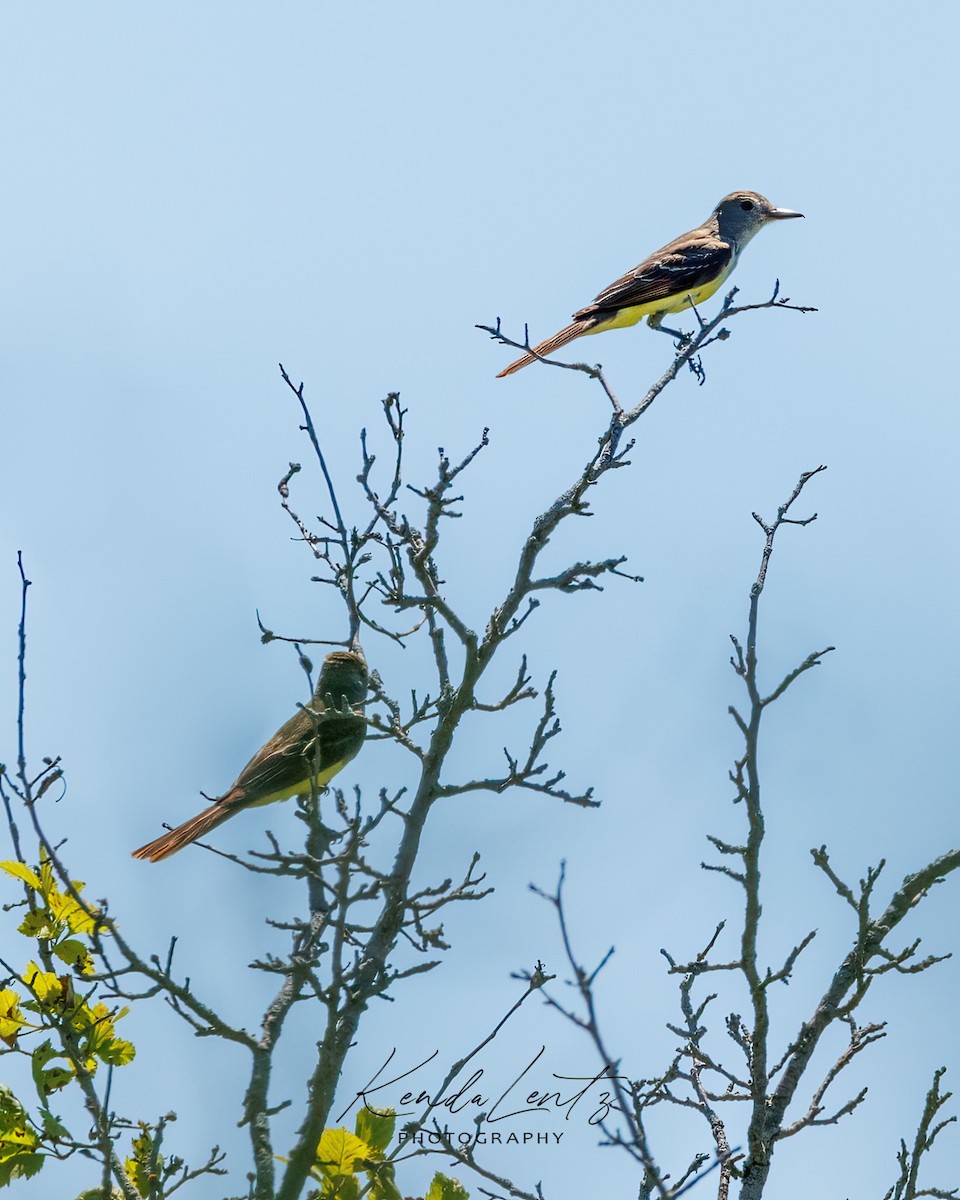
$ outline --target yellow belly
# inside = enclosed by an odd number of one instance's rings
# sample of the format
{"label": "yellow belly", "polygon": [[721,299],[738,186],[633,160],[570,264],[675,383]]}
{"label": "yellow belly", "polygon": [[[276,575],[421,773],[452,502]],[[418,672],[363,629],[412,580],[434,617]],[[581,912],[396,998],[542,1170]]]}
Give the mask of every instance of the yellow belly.
{"label": "yellow belly", "polygon": [[[284,800],[301,795],[309,795],[311,791],[311,779],[308,777],[292,786],[272,792],[255,801],[247,802],[250,807],[265,805]],[[319,771],[315,777],[314,781],[318,790],[322,790],[345,765],[348,760],[342,760]]]}
{"label": "yellow belly", "polygon": [[646,317],[656,314],[667,314],[676,313],[707,300],[722,286],[730,272],[727,271],[712,281],[694,290],[670,298],[666,298],[620,309],[593,327],[587,332],[594,334],[608,330],[633,326]]}

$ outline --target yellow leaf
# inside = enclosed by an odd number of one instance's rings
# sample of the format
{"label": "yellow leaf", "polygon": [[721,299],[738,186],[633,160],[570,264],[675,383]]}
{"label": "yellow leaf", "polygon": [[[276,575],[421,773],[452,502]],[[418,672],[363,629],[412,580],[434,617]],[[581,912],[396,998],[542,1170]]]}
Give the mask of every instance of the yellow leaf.
{"label": "yellow leaf", "polygon": [[40,880],[35,872],[24,864],[16,861],[7,860],[0,862],[0,868],[13,877],[18,878],[27,883],[36,890],[40,890]]}
{"label": "yellow leaf", "polygon": [[63,988],[60,977],[51,972],[44,972],[35,962],[30,961],[21,977],[34,993],[38,1002],[43,1003],[50,1003],[60,999],[63,993]]}
{"label": "yellow leaf", "polygon": [[19,1009],[20,999],[19,995],[11,989],[0,990],[0,1037],[8,1046],[14,1047],[19,1030],[27,1024]]}
{"label": "yellow leaf", "polygon": [[[54,888],[47,897],[50,910],[55,919],[66,923],[73,933],[89,934],[98,928],[102,930],[107,927],[98,924],[99,911],[91,906],[90,912],[72,896],[65,894]],[[78,893],[82,891],[84,884],[74,881],[73,886]]]}
{"label": "yellow leaf", "polygon": [[317,1151],[317,1163],[328,1177],[355,1175],[355,1165],[358,1159],[365,1160],[371,1156],[372,1150],[366,1143],[345,1128],[325,1129],[319,1143]]}

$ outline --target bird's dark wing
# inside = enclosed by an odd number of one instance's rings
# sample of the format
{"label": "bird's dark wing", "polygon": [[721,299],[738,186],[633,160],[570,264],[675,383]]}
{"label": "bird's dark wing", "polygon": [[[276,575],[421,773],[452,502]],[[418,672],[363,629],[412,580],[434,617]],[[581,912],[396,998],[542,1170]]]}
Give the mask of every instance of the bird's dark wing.
{"label": "bird's dark wing", "polygon": [[243,769],[227,795],[242,789],[244,802],[249,804],[303,784],[308,791],[310,777],[322,777],[331,767],[343,765],[357,754],[364,740],[366,727],[364,719],[332,715],[317,717],[307,710],[299,710],[257,753]]}
{"label": "bird's dark wing", "polygon": [[705,235],[698,238],[688,234],[663,248],[599,293],[592,304],[573,314],[574,320],[580,320],[692,292],[712,281],[729,267],[733,253],[731,245],[715,236]]}

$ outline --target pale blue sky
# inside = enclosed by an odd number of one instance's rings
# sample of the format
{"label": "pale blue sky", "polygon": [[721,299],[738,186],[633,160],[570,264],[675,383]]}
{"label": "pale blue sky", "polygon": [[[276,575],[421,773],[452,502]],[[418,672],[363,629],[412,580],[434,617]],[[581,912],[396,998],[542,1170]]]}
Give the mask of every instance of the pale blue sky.
{"label": "pale blue sky", "polygon": [[[762,648],[770,681],[818,646],[838,649],[770,714],[763,764],[769,833],[766,945],[772,962],[815,925],[821,936],[778,1001],[784,1033],[808,1010],[852,936],[844,909],[809,863],[808,848],[826,842],[849,882],[885,856],[882,894],[957,839],[957,418],[951,283],[957,276],[956,206],[956,5],[824,4],[750,6],[532,3],[497,9],[438,4],[103,4],[6,7],[0,21],[4,241],[0,253],[0,666],[0,758],[15,758],[16,549],[31,576],[28,749],[64,757],[70,788],[49,820],[75,864],[140,945],[159,952],[178,933],[182,970],[239,1021],[255,1022],[266,991],[242,966],[267,945],[263,917],[288,915],[296,900],[195,850],[157,869],[129,859],[129,849],[193,811],[199,789],[218,791],[303,696],[294,654],[259,642],[254,609],[276,630],[338,637],[343,623],[275,499],[289,460],[309,458],[277,360],[303,381],[353,519],[359,428],[378,431],[379,398],[398,389],[407,405],[409,482],[428,481],[438,444],[459,455],[489,426],[492,444],[464,479],[465,516],[442,555],[450,594],[477,625],[503,591],[522,531],[578,470],[604,424],[604,399],[583,376],[539,368],[496,382],[510,355],[472,327],[499,317],[517,335],[546,336],[643,255],[703,218],[726,191],[749,187],[807,215],[753,242],[734,278],[745,301],[766,299],[774,283],[819,314],[757,313],[710,353],[705,388],[685,375],[640,424],[632,463],[594,496],[596,518],[551,547],[552,560],[623,553],[647,582],[545,603],[524,644],[539,682],[556,664],[563,732],[551,755],[576,788],[593,782],[605,806],[589,813],[518,794],[460,801],[437,814],[425,847],[424,882],[457,872],[477,848],[497,894],[449,915],[447,962],[371,1016],[347,1091],[396,1044],[414,1060],[437,1045],[448,1061],[476,1042],[517,995],[508,974],[539,959],[562,971],[554,922],[525,885],[551,886],[565,857],[577,939],[585,960],[618,946],[600,994],[613,1042],[633,1075],[655,1072],[676,1041],[662,1026],[678,1012],[658,948],[689,957],[733,904],[733,888],[699,871],[707,832],[738,836],[725,773],[739,746],[725,709],[742,697],[727,663],[730,632],[741,634],[761,543],[750,511],[771,515],[803,469],[829,464],[801,504],[821,518],[779,545],[765,604]],[[881,980],[861,1018],[890,1021],[887,1037],[836,1090],[841,1101],[869,1081],[870,1102],[840,1128],[814,1131],[779,1148],[777,1199],[880,1197],[893,1179],[897,1138],[912,1130],[934,1067],[960,1068],[951,1018],[960,981],[952,961],[918,980]],[[233,1054],[196,1041],[158,1005],[131,1025],[141,1060],[114,1080],[117,1109],[179,1110],[176,1148],[197,1160],[214,1141],[229,1146],[241,1189],[246,1146],[219,1098],[243,1078]],[[561,1147],[492,1161],[556,1200],[636,1195],[631,1167],[579,1125]],[[669,363],[670,343],[640,328],[578,343],[629,404]],[[543,1009],[530,1008],[509,1033],[502,1070],[545,1043],[555,1070],[593,1071],[589,1049]],[[956,881],[936,894],[903,932],[935,953],[957,946]],[[372,745],[343,780],[370,791],[412,780],[400,752]],[[367,640],[367,654],[397,693],[424,686],[423,661]],[[239,850],[294,818],[278,810],[224,828],[221,843]],[[699,1126],[680,1122],[662,1134],[663,1160],[676,1168],[706,1142]],[[960,1173],[960,1140],[951,1138],[932,1182],[952,1187]],[[306,513],[323,503],[318,477],[307,468],[294,493]],[[71,1164],[57,1194],[93,1184]],[[54,1172],[16,1194],[49,1195]]]}

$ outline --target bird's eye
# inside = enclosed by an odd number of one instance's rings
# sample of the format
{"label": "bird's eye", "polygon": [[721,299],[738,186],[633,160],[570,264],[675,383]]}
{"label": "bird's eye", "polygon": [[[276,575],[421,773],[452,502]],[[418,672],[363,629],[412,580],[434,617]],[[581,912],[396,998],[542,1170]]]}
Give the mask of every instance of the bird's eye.
{"label": "bird's eye", "polygon": [[754,207],[754,203],[749,200],[742,200],[740,206],[743,211],[751,211]]}

